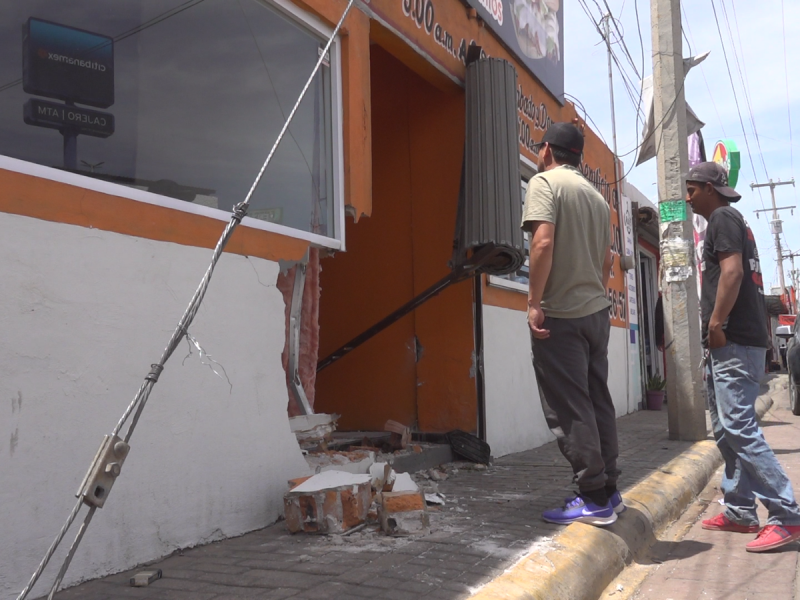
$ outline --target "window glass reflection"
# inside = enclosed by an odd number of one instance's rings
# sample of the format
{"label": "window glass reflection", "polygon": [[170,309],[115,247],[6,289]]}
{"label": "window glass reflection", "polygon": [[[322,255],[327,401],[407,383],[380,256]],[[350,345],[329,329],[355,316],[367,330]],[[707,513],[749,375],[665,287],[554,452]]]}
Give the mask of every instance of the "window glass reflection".
{"label": "window glass reflection", "polygon": [[[263,2],[252,0],[120,0],[111,3],[94,0],[24,0],[0,3],[0,154],[228,211],[245,196],[319,56],[324,40]],[[251,202],[250,216],[335,238],[333,197],[331,72],[326,61],[310,88]],[[100,71],[107,64],[113,65],[111,105]],[[111,64],[102,46],[103,39],[113,40]],[[23,56],[23,36],[33,44]],[[26,56],[28,73],[23,87],[23,60]]]}

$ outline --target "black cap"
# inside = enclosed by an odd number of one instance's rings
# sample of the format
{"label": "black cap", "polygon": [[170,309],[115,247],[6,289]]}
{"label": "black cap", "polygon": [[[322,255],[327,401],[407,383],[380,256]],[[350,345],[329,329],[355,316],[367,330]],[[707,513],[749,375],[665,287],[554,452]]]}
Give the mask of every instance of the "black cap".
{"label": "black cap", "polygon": [[582,154],[584,146],[584,137],[579,128],[571,123],[560,122],[552,124],[545,133],[539,147],[545,143],[580,156]]}
{"label": "black cap", "polygon": [[728,185],[728,174],[723,166],[715,162],[702,162],[691,168],[687,177],[687,181],[703,183],[711,183],[717,191],[731,202],[736,202],[741,199],[741,195]]}

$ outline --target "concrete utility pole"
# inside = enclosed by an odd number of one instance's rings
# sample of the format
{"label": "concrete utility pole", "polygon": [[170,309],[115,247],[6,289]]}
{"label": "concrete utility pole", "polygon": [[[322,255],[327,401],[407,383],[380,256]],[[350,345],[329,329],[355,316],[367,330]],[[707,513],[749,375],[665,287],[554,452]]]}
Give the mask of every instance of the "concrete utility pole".
{"label": "concrete utility pole", "polygon": [[657,150],[661,258],[663,271],[662,291],[664,312],[669,434],[670,439],[695,441],[707,438],[705,403],[702,386],[699,306],[694,263],[694,235],[691,210],[685,201],[686,194],[684,177],[688,170],[688,149],[684,87],[685,71],[682,50],[680,0],[651,0],[653,58],[655,143]]}
{"label": "concrete utility pole", "polygon": [[610,21],[612,17],[609,12],[603,18],[605,25],[605,41],[607,46],[610,99],[611,113],[613,150],[615,159],[615,179],[619,180],[620,178],[617,172],[618,155],[617,142],[615,112],[615,105],[613,85],[612,55],[610,35]]}
{"label": "concrete utility pole", "polygon": [[[782,222],[779,218],[778,210],[794,209],[794,206],[788,207],[776,207],[775,187],[781,185],[795,185],[794,179],[784,182],[773,182],[771,178],[769,183],[751,183],[751,189],[766,187],[770,188],[771,193],[773,220],[771,222],[771,228],[775,238],[775,244],[777,255],[779,274],[779,278],[782,295],[786,294],[785,277],[783,266],[783,256],[780,238],[782,231]],[[757,213],[764,212],[769,212],[766,210],[753,211]]]}
{"label": "concrete utility pole", "polygon": [[[792,267],[790,272],[790,276],[792,281],[792,286],[797,296],[798,292],[798,288],[800,279],[800,271],[796,270],[794,258],[800,256],[800,252],[796,252],[787,254],[782,258],[788,258],[791,262]],[[798,314],[798,307],[795,302],[794,306],[790,306],[792,314]]]}

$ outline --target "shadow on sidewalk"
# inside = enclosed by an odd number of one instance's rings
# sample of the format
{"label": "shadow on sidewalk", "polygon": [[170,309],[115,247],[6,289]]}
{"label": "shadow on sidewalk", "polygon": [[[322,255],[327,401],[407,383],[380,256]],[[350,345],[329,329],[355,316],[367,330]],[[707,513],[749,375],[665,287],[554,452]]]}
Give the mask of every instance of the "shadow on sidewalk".
{"label": "shadow on sidewalk", "polygon": [[[762,428],[769,427],[791,425],[791,423],[786,421],[774,420],[763,420],[759,423]],[[768,418],[767,414],[763,419],[767,419]]]}
{"label": "shadow on sidewalk", "polygon": [[800,448],[796,448],[798,449],[773,449],[774,454],[777,455],[800,453]]}
{"label": "shadow on sidewalk", "polygon": [[680,541],[657,541],[650,549],[647,555],[640,558],[636,562],[640,564],[660,564],[668,561],[685,559],[708,551],[713,548],[713,544],[691,540],[684,540]]}

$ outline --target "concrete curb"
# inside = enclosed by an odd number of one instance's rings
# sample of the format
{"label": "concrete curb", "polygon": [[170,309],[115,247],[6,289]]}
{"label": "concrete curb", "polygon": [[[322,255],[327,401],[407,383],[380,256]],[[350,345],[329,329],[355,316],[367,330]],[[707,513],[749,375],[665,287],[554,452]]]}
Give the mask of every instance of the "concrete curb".
{"label": "concrete curb", "polygon": [[[571,524],[552,540],[553,549],[547,552],[535,551],[521,559],[518,563],[471,596],[471,600],[596,600],[607,586],[635,557],[654,543],[657,535],[679,517],[707,485],[716,470],[723,462],[713,440],[705,440],[696,443],[625,493],[624,500],[628,509],[620,519],[610,527],[600,528],[578,523]],[[756,408],[759,419],[772,407],[773,401],[768,392],[757,399]]]}

